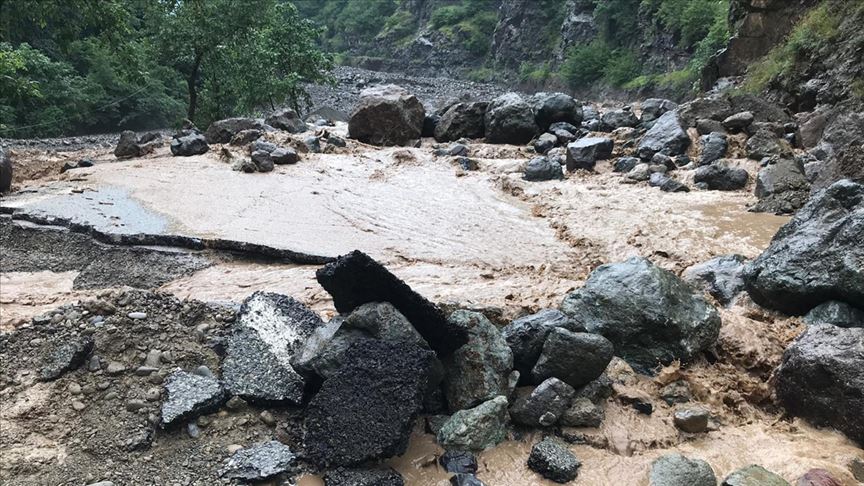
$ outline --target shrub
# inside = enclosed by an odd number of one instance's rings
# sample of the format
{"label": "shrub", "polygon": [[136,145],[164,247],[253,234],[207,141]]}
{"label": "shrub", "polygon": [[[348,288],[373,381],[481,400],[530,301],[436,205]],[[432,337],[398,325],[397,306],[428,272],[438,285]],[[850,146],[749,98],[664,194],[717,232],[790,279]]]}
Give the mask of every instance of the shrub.
{"label": "shrub", "polygon": [[560,69],[561,76],[571,88],[584,88],[601,79],[605,68],[613,52],[605,42],[596,40],[591,43],[570,49]]}

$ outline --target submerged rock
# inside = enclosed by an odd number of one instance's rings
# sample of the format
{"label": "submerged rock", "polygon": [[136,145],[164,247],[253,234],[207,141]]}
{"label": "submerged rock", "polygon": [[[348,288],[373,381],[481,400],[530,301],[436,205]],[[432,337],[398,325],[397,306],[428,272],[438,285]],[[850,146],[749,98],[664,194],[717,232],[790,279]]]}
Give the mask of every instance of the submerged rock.
{"label": "submerged rock", "polygon": [[613,357],[613,344],[602,335],[570,331],[562,328],[555,328],[550,331],[545,341],[540,355],[531,372],[531,377],[534,382],[538,383],[552,377],[557,378],[575,388],[580,387],[587,384],[601,375]]}
{"label": "submerged rock", "polygon": [[545,478],[558,483],[566,483],[575,480],[578,474],[578,469],[582,466],[579,460],[569,451],[565,445],[550,437],[547,437],[533,446],[528,461],[528,467],[541,475]]}
{"label": "submerged rock", "polygon": [[514,423],[534,427],[547,427],[555,424],[568,408],[575,393],[575,389],[557,378],[549,378],[536,387],[531,393],[516,400],[510,408],[510,416]]}
{"label": "submerged rock", "polygon": [[186,372],[178,369],[168,376],[165,380],[164,385],[167,397],[161,408],[161,424],[163,428],[173,427],[184,423],[201,415],[217,411],[228,397],[220,382],[216,379]]}
{"label": "submerged rock", "polygon": [[468,334],[467,330],[447,320],[440,308],[418,294],[379,263],[360,251],[354,251],[337,259],[316,271],[316,278],[323,288],[333,297],[334,305],[341,314],[348,314],[361,305],[370,302],[389,302],[406,317],[434,351],[442,357],[452,353],[468,341]]}
{"label": "submerged rock", "polygon": [[222,372],[226,388],[232,394],[254,402],[275,403],[285,402],[300,405],[303,400],[305,380],[292,366],[291,361],[315,330],[324,325],[319,316],[291,297],[258,291],[244,301],[227,342],[226,354],[222,363]]}
{"label": "submerged rock", "polygon": [[717,480],[712,468],[707,462],[697,459],[690,459],[679,454],[668,454],[661,457],[652,462],[649,477],[649,486],[717,486]]}
{"label": "submerged rock", "polygon": [[503,396],[498,396],[473,408],[457,411],[446,421],[437,434],[438,443],[445,448],[475,451],[480,451],[493,446],[505,440],[507,433],[506,425],[508,420],[507,399]]}
{"label": "submerged rock", "polygon": [[508,378],[513,368],[513,359],[511,350],[498,330],[483,314],[462,310],[454,311],[448,320],[451,326],[466,330],[469,337],[468,342],[443,360],[445,375],[445,393],[450,410],[454,411],[472,407],[500,395],[507,395]]}
{"label": "submerged rock", "polygon": [[790,414],[805,418],[819,426],[825,425],[835,427],[855,441],[864,442],[864,387],[864,328],[842,328],[828,325],[811,326],[788,347],[783,356],[781,364],[776,373],[776,391],[778,399]]}
{"label": "submerged rock", "polygon": [[790,486],[790,484],[781,477],[757,465],[752,465],[737,470],[733,472],[724,479],[721,486]]}
{"label": "submerged rock", "polygon": [[706,302],[703,296],[694,292],[692,288],[672,273],[656,266],[646,259],[635,257],[623,262],[603,265],[594,270],[582,288],[568,295],[561,304],[561,310],[583,325],[588,332],[600,334],[610,340],[615,348],[615,355],[623,358],[639,370],[647,370],[676,359],[684,361],[690,360],[715,342],[719,334],[720,318],[715,308]]}
{"label": "submerged rock", "polygon": [[814,307],[829,300],[839,300],[847,302],[864,302],[864,247],[861,243],[864,239],[864,186],[844,179],[815,194],[790,222],[783,226],[774,237],[769,247],[746,267],[744,275],[747,291],[756,303],[790,314],[804,314]]}
{"label": "submerged rock", "polygon": [[349,137],[374,145],[393,146],[391,145],[403,146],[420,139],[425,119],[425,109],[417,97],[397,85],[383,85],[365,89],[361,92],[359,102],[352,112],[348,124]]}
{"label": "submerged rock", "polygon": [[414,422],[422,406],[423,396],[426,390],[434,353],[412,344],[369,339],[355,343],[345,354],[345,366],[324,382],[320,390],[308,405],[305,420],[305,436],[306,454],[310,461],[320,467],[357,465],[367,461],[388,458],[405,452]]}
{"label": "submerged rock", "polygon": [[276,440],[256,444],[236,451],[228,460],[220,472],[220,476],[229,479],[247,481],[260,481],[289,471],[295,461],[296,457],[289,447]]}
{"label": "submerged rock", "polygon": [[91,336],[81,336],[66,341],[59,345],[49,352],[44,365],[40,371],[39,379],[43,381],[49,381],[57,379],[65,373],[78,368],[87,360],[95,346],[95,342]]}
{"label": "submerged rock", "polygon": [[513,353],[514,368],[519,371],[522,377],[528,377],[542,351],[545,340],[551,330],[557,327],[564,328],[573,331],[584,331],[584,329],[571,318],[557,309],[544,309],[534,314],[522,317],[513,321],[502,329],[501,333]]}
{"label": "submerged rock", "polygon": [[534,118],[534,113],[531,105],[518,94],[510,92],[500,96],[490,103],[485,114],[485,122],[486,140],[490,143],[506,143],[519,145],[528,143],[539,130]]}
{"label": "submerged rock", "polygon": [[702,263],[687,268],[682,274],[683,280],[699,287],[714,297],[719,302],[724,305],[732,303],[736,296],[745,290],[743,276],[746,259],[742,255],[732,254],[717,257]]}
{"label": "submerged rock", "polygon": [[833,325],[846,328],[857,327],[864,327],[864,311],[843,302],[835,301],[829,301],[815,307],[805,315],[804,320],[807,325]]}

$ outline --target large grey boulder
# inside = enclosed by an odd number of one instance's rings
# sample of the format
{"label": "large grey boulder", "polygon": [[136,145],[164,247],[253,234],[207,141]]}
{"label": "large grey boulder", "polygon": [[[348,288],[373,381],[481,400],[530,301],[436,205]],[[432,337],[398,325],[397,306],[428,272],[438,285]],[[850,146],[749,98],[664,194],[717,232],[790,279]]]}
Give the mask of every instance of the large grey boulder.
{"label": "large grey boulder", "polygon": [[416,418],[422,406],[422,401],[427,385],[434,353],[412,344],[368,339],[354,344],[346,353],[346,365],[322,384],[321,388],[308,405],[305,416],[305,437],[306,457],[314,464],[322,468],[337,466],[350,466],[403,454]]}
{"label": "large grey boulder", "polygon": [[317,315],[293,298],[278,294],[258,291],[244,301],[227,342],[225,356],[222,363],[222,373],[226,388],[232,394],[254,402],[302,404],[306,380],[292,367],[291,360],[302,348],[307,340],[323,323]]}
{"label": "large grey boulder", "polygon": [[650,130],[645,134],[640,142],[637,150],[639,157],[645,160],[649,160],[657,153],[662,153],[669,156],[683,155],[690,143],[690,139],[686,132],[682,126],[676,111],[668,111],[658,118],[654,123]]}
{"label": "large grey boulder", "polygon": [[577,127],[581,124],[583,116],[582,106],[570,96],[559,92],[554,93],[540,92],[533,95],[530,100],[534,110],[535,116],[535,121],[541,131],[549,130],[553,123],[563,122],[571,124]]}
{"label": "large grey boulder", "polygon": [[777,134],[770,130],[762,128],[747,140],[746,146],[747,156],[751,159],[756,160],[760,160],[767,157],[776,156],[789,157],[792,153],[791,147],[786,141],[779,138]]}
{"label": "large grey boulder", "polygon": [[732,254],[717,257],[702,263],[691,266],[682,273],[683,280],[700,288],[714,297],[719,302],[724,305],[731,304],[734,300],[745,288],[743,277],[746,259],[742,255]]}
{"label": "large grey boulder", "polygon": [[10,190],[13,176],[13,169],[11,157],[3,147],[0,147],[0,193],[7,192]]}
{"label": "large grey boulder", "polygon": [[769,212],[779,214],[791,213],[802,207],[810,197],[810,186],[801,163],[797,159],[775,157],[768,160],[768,164],[759,171],[756,181],[755,194],[759,200],[752,210],[758,212]]}
{"label": "large grey boulder", "polygon": [[507,436],[507,423],[509,419],[507,399],[503,396],[498,396],[473,408],[459,411],[453,414],[443,425],[437,435],[437,440],[440,445],[448,449],[479,451],[493,446],[505,440]]}
{"label": "large grey boulder", "polygon": [[551,330],[545,341],[540,355],[535,365],[531,371],[531,378],[534,383],[539,383],[552,377],[557,378],[575,388],[584,386],[600,376],[613,357],[613,344],[602,335],[590,333],[574,332],[559,327]]}
{"label": "large grey boulder", "polygon": [[745,169],[728,167],[723,161],[716,161],[708,165],[699,167],[695,170],[693,179],[695,183],[703,183],[708,189],[713,190],[730,191],[743,189],[746,185],[749,179],[749,174]]}
{"label": "large grey boulder", "polygon": [[844,179],[814,195],[792,220],[780,229],[767,249],[747,266],[744,275],[747,291],[756,303],[791,314],[804,314],[817,305],[830,300],[838,300],[851,303],[864,302],[864,247],[861,243],[864,239],[864,186]]}
{"label": "large grey boulder", "polygon": [[534,314],[522,317],[513,321],[501,330],[502,335],[513,353],[514,368],[520,372],[521,377],[528,378],[542,351],[545,340],[552,329],[560,327],[573,331],[585,331],[582,327],[573,319],[557,309],[544,309]]}
{"label": "large grey boulder", "polygon": [[597,160],[609,159],[612,155],[614,144],[612,139],[600,137],[586,137],[570,143],[566,146],[566,166],[568,171],[573,171],[577,169],[593,170]]}
{"label": "large grey boulder", "polygon": [[336,309],[342,314],[348,314],[361,305],[371,302],[389,302],[405,316],[433,350],[441,356],[449,355],[468,341],[468,331],[447,320],[441,309],[414,291],[379,263],[361,251],[354,251],[337,259],[316,271],[316,278],[323,288],[332,296]]}
{"label": "large grey boulder", "polygon": [[787,348],[776,374],[776,390],[778,399],[790,414],[805,418],[819,426],[831,426],[843,432],[853,440],[864,443],[864,372],[864,328],[844,328],[828,325],[811,326]]}
{"label": "large grey boulder", "polygon": [[715,308],[708,303],[702,295],[669,271],[659,268],[645,258],[633,257],[623,262],[603,265],[594,270],[582,288],[566,296],[561,305],[561,310],[583,325],[588,332],[600,334],[610,340],[615,348],[615,355],[622,358],[639,370],[648,370],[676,359],[686,361],[696,357],[700,352],[714,344],[719,334],[721,320]]}
{"label": "large grey boulder", "polygon": [[530,104],[518,94],[510,92],[500,96],[490,103],[485,115],[486,142],[493,143],[526,144],[534,137],[539,130],[534,117],[534,112]]}
{"label": "large grey boulder", "polygon": [[348,126],[349,137],[368,144],[387,146],[403,146],[417,140],[421,137],[425,116],[425,109],[417,97],[397,85],[383,85],[366,89],[362,91],[357,105],[351,113]]}
{"label": "large grey boulder", "polygon": [[511,350],[497,328],[481,313],[457,309],[449,318],[450,325],[465,330],[469,337],[468,342],[443,360],[445,375],[445,393],[450,410],[455,411],[473,407],[496,396],[507,394],[509,376],[513,368],[513,358]]}
{"label": "large grey boulder", "polygon": [[532,158],[526,165],[523,175],[523,179],[527,181],[535,181],[558,180],[563,179],[564,175],[560,164],[544,156]]}
{"label": "large grey boulder", "polygon": [[639,124],[639,120],[629,107],[623,109],[613,110],[605,112],[601,117],[601,129],[604,131],[613,131],[619,128],[626,127],[634,127]]}
{"label": "large grey boulder", "polygon": [[641,115],[640,120],[643,125],[647,125],[653,122],[668,111],[674,110],[679,106],[670,100],[654,98],[645,99],[641,104]]}
{"label": "large grey boulder", "polygon": [[510,416],[514,423],[534,427],[547,427],[555,424],[569,407],[576,389],[556,378],[549,378],[536,387],[530,394],[518,398],[510,408]]}
{"label": "large grey boulder", "polygon": [[306,124],[293,109],[285,108],[275,112],[265,119],[266,124],[278,129],[286,131],[290,133],[300,133],[305,131],[309,128]]}
{"label": "large grey boulder", "polygon": [[209,151],[209,146],[204,136],[198,133],[191,133],[184,136],[173,138],[170,144],[170,150],[173,156],[190,156],[203,154]]}
{"label": "large grey boulder", "polygon": [[781,477],[757,465],[750,465],[732,472],[724,480],[720,486],[790,486],[790,484]]}
{"label": "large grey boulder", "polygon": [[244,130],[254,129],[263,131],[265,128],[261,120],[250,118],[230,118],[216,121],[209,126],[205,133],[206,142],[211,144],[216,143],[229,143],[236,134]]}
{"label": "large grey boulder", "polygon": [[649,477],[649,486],[717,486],[717,480],[712,468],[707,462],[697,459],[691,459],[679,454],[667,454],[652,462]]}
{"label": "large grey boulder", "polygon": [[437,142],[446,142],[458,140],[462,138],[475,139],[484,137],[485,133],[485,123],[484,119],[488,106],[488,102],[466,102],[454,104],[443,113],[437,123],[434,130],[434,136]]}
{"label": "large grey boulder", "polygon": [[804,316],[805,323],[809,325],[832,325],[845,328],[858,327],[864,327],[864,310],[859,309],[843,302],[831,300],[815,307]]}
{"label": "large grey boulder", "polygon": [[700,137],[700,142],[702,151],[699,163],[700,166],[706,166],[724,157],[726,153],[728,146],[727,138],[725,134],[717,132],[712,132]]}

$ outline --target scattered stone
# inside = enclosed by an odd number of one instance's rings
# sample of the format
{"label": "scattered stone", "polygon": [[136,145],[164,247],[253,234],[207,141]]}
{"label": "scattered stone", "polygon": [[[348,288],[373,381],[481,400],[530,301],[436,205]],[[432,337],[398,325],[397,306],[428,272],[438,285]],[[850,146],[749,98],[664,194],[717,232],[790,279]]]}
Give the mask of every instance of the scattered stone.
{"label": "scattered stone", "polygon": [[536,384],[552,377],[557,378],[575,388],[585,385],[600,376],[613,357],[613,344],[607,339],[601,335],[582,332],[573,332],[563,328],[555,328],[550,331],[545,341],[540,355],[531,372],[531,378]]}
{"label": "scattered stone", "polygon": [[204,414],[215,412],[227,400],[227,396],[221,384],[216,380],[189,373],[178,369],[173,372],[166,378],[164,386],[167,396],[161,407],[161,424],[163,428],[173,427]]}
{"label": "scattered stone", "polygon": [[459,411],[453,414],[448,421],[444,423],[437,435],[438,443],[444,447],[450,449],[478,451],[491,447],[505,440],[507,435],[506,424],[508,419],[507,406],[507,399],[503,396],[498,396],[473,408]]}
{"label": "scattered stone", "polygon": [[716,120],[710,119],[698,119],[695,123],[695,127],[697,131],[700,135],[706,135],[713,132],[721,133],[725,131],[725,127],[723,126],[722,122]]}
{"label": "scattered stone", "polygon": [[455,475],[450,478],[450,482],[451,486],[487,486],[473,474],[464,474],[460,473]]}
{"label": "scattered stone", "polygon": [[421,407],[435,353],[409,343],[369,339],[355,343],[346,353],[346,366],[324,382],[321,388],[308,405],[305,420],[305,437],[306,453],[309,460],[320,467],[349,466],[373,460],[391,457],[405,453],[412,427]]}
{"label": "scattered stone", "polygon": [[575,456],[569,451],[565,445],[550,437],[547,437],[533,446],[528,461],[528,467],[541,475],[545,478],[558,483],[566,483],[576,479],[581,464]]}
{"label": "scattered stone", "polygon": [[623,262],[603,265],[594,270],[582,288],[568,295],[561,304],[561,310],[572,317],[589,331],[609,338],[615,348],[615,355],[623,358],[634,367],[643,370],[653,369],[658,363],[668,363],[676,359],[687,361],[714,343],[719,335],[720,318],[715,308],[706,302],[705,298],[671,272],[657,267],[645,258],[633,257]]}
{"label": "scattered stone", "polygon": [[728,146],[727,138],[725,134],[716,132],[712,132],[699,138],[702,149],[699,165],[702,166],[707,166],[714,162],[723,158],[726,154]]}
{"label": "scattered stone", "polygon": [[692,433],[700,433],[707,430],[708,422],[710,415],[706,409],[699,407],[687,407],[674,410],[673,420],[676,427],[685,432]]}
{"label": "scattered stone", "polygon": [[611,158],[614,144],[613,139],[597,137],[587,137],[571,143],[567,145],[566,160],[566,166],[568,171],[573,171],[577,169],[593,170],[597,160],[602,160]]}
{"label": "scattered stone", "polygon": [[364,331],[374,338],[390,341],[405,342],[411,343],[429,350],[429,345],[401,312],[388,302],[370,302],[357,307],[344,321],[344,326],[349,329],[356,329]]}
{"label": "scattered stone", "polygon": [[558,142],[558,138],[556,135],[549,133],[542,133],[534,142],[534,147],[535,151],[539,154],[546,154],[550,150],[556,146]]}
{"label": "scattered stone", "polygon": [[67,172],[69,170],[75,170],[73,169],[92,167],[94,164],[92,160],[86,159],[81,159],[77,161],[69,161],[65,162],[60,172],[63,173]]}
{"label": "scattered stone", "polygon": [[613,167],[614,172],[627,173],[633,170],[636,166],[640,164],[640,159],[633,157],[620,157],[614,162]]}
{"label": "scattered stone", "polygon": [[218,475],[229,479],[247,481],[261,481],[289,471],[295,461],[296,457],[286,445],[274,440],[255,444],[234,452],[220,471]]}
{"label": "scattered stone", "polygon": [[682,273],[683,280],[699,287],[714,297],[719,302],[724,305],[729,305],[745,288],[743,277],[746,259],[741,255],[734,254],[721,256],[715,258],[688,268]]}
{"label": "scattered stone", "polygon": [[514,366],[523,377],[528,377],[542,351],[544,343],[549,332],[556,327],[560,327],[575,331],[584,331],[582,327],[576,324],[574,320],[557,309],[545,309],[537,313],[520,318],[513,321],[502,329],[501,333],[513,353]]}
{"label": "scattered stone", "polygon": [[534,113],[531,106],[519,94],[510,92],[502,95],[490,102],[485,114],[485,135],[488,143],[506,143],[519,145],[528,143],[535,135],[539,129],[534,119]]}
{"label": "scattered stone", "polygon": [[135,132],[127,130],[121,132],[119,140],[114,152],[115,157],[120,158],[125,158],[140,157],[152,152],[155,148],[155,144],[151,143],[155,137],[145,135],[144,137],[139,138]]}
{"label": "scattered stone", "polygon": [[786,349],[780,366],[776,372],[776,391],[778,399],[790,414],[807,419],[818,426],[831,426],[843,432],[854,441],[864,441],[864,392],[864,337],[864,328],[842,328],[828,325],[810,326]]}
{"label": "scattered stone", "polygon": [[781,140],[774,132],[766,129],[760,129],[752,136],[748,140],[746,144],[747,155],[750,159],[757,160],[772,156],[787,157],[791,156],[792,152],[791,148],[786,140]]}
{"label": "scattered stone", "polygon": [[259,419],[265,424],[269,426],[275,426],[277,422],[275,418],[270,411],[264,410],[259,415]]}
{"label": "scattered stone", "polygon": [[362,90],[358,104],[351,114],[348,126],[349,137],[368,144],[388,146],[404,146],[420,139],[425,117],[425,109],[417,97],[397,85],[382,85]]}
{"label": "scattered stone", "polygon": [[[204,135],[206,143],[229,143],[234,136],[241,131],[253,129],[263,131],[265,128],[261,121],[253,118],[230,118],[216,121],[209,126]],[[173,152],[173,143],[172,141],[172,154]]]}
{"label": "scattered stone", "polygon": [[726,129],[733,133],[737,133],[746,129],[752,124],[755,118],[752,112],[744,111],[727,117],[722,123]]}
{"label": "scattered stone", "polygon": [[717,480],[713,470],[707,462],[697,459],[691,459],[679,454],[666,454],[652,462],[649,477],[649,486],[716,486]]}
{"label": "scattered stone", "polygon": [[527,164],[522,178],[527,181],[535,181],[558,180],[563,179],[564,175],[560,164],[547,158],[549,157],[533,157]]}
{"label": "scattered stone", "polygon": [[259,150],[254,150],[250,155],[251,162],[255,165],[256,172],[271,172],[274,168],[274,162],[272,158],[270,153]]}
{"label": "scattered stone", "polygon": [[600,426],[605,416],[604,408],[600,405],[593,403],[589,398],[579,397],[573,400],[569,408],[566,409],[560,419],[560,424],[565,426],[578,427],[590,427],[595,428]]}
{"label": "scattered stone", "polygon": [[190,438],[196,439],[201,436],[200,435],[200,429],[196,423],[194,422],[191,422],[187,423],[187,434],[188,434]]}
{"label": "scattered stone", "polygon": [[360,251],[356,251],[339,257],[316,272],[316,278],[321,285],[333,298],[335,308],[342,314],[348,314],[361,305],[370,302],[389,302],[406,317],[434,351],[444,357],[468,342],[468,331],[447,320],[442,310],[414,291],[379,263]]}
{"label": "scattered stone", "polygon": [[74,411],[83,411],[86,407],[86,406],[83,402],[76,400],[72,401],[71,405]]}
{"label": "scattered stone", "polygon": [[790,314],[799,315],[826,301],[864,302],[864,269],[860,264],[864,259],[864,195],[864,186],[846,180],[837,182],[828,188],[816,193],[791,221],[780,229],[767,249],[746,267],[744,277],[748,293],[756,303]]}
{"label": "scattered stone", "polygon": [[158,368],[145,366],[141,366],[141,367],[136,368],[135,373],[136,376],[149,376],[153,373],[158,371]]}
{"label": "scattered stone", "polygon": [[658,118],[652,127],[643,137],[638,147],[638,154],[641,159],[646,160],[650,160],[653,155],[659,152],[672,156],[683,154],[686,150],[690,143],[690,138],[682,127],[678,115],[675,111],[668,111]]}
{"label": "scattered stone", "polygon": [[855,479],[860,482],[864,482],[864,458],[858,457],[853,457],[849,462],[847,466],[849,470],[852,474]]}
{"label": "scattered stone", "polygon": [[736,470],[726,477],[720,486],[790,486],[789,483],[779,476],[757,465],[752,465]]}
{"label": "scattered stone", "polygon": [[299,160],[299,154],[292,148],[280,147],[270,152],[269,156],[273,163],[277,165],[296,164]]}
{"label": "scattered stone", "polygon": [[453,105],[442,114],[434,130],[434,136],[437,142],[446,142],[458,140],[462,138],[472,139],[483,138],[485,135],[485,122],[484,120],[488,105],[488,102],[467,102],[465,103],[457,103]]}
{"label": "scattered stone", "polygon": [[573,387],[556,378],[549,378],[536,387],[531,393],[516,400],[510,408],[510,416],[514,423],[534,427],[547,427],[555,424],[568,408],[575,393]]}
{"label": "scattered stone", "polygon": [[447,155],[452,156],[468,156],[468,147],[463,144],[457,143],[451,146],[447,151]]}
{"label": "scattered stone", "polygon": [[439,458],[439,462],[445,471],[452,473],[475,474],[478,469],[478,464],[475,455],[468,451],[448,450]]}
{"label": "scattered stone", "polygon": [[277,129],[286,131],[290,133],[300,133],[305,131],[309,128],[306,124],[293,109],[285,108],[275,112],[265,119],[265,123]]}
{"label": "scattered stone", "polygon": [[815,468],[808,471],[796,482],[796,486],[843,486],[841,482],[832,476],[827,470]]}
{"label": "scattered stone", "polygon": [[10,192],[14,169],[11,158],[11,157],[3,147],[0,147],[0,193]]}
{"label": "scattered stone", "polygon": [[324,482],[325,486],[404,486],[404,481],[401,475],[396,471],[392,469],[355,469],[337,468],[337,469],[329,471],[324,474]]}
{"label": "scattered stone", "polygon": [[804,320],[807,325],[832,325],[845,328],[860,327],[864,327],[864,311],[863,311],[843,302],[831,300],[815,307],[805,315]]}
{"label": "scattered stone", "polygon": [[611,131],[623,127],[634,127],[639,124],[639,120],[629,107],[623,109],[608,111],[601,116],[601,128],[604,131]]}
{"label": "scattered stone", "polygon": [[130,399],[126,404],[126,410],[132,412],[136,412],[139,410],[147,407],[146,401],[138,399]]}
{"label": "scattered stone", "polygon": [[731,168],[720,161],[716,161],[709,165],[705,165],[697,168],[694,173],[694,182],[704,184],[708,189],[713,190],[729,191],[743,189],[749,180],[749,174],[745,169],[739,168]]}
{"label": "scattered stone", "polygon": [[88,336],[81,336],[64,342],[49,352],[45,363],[40,372],[40,379],[43,381],[50,381],[58,378],[68,371],[74,370],[78,368],[83,364],[94,349],[95,343],[92,337]]}
{"label": "scattered stone", "polygon": [[757,176],[755,194],[759,199],[753,210],[759,212],[770,212],[778,214],[793,213],[806,203],[810,195],[810,184],[804,172],[803,167],[798,160],[787,158],[771,158],[765,167],[760,170]]}
{"label": "scattered stone", "polygon": [[191,156],[203,154],[210,150],[206,139],[203,135],[196,133],[192,133],[187,135],[179,137],[174,137],[171,142],[170,147],[172,155],[177,156]]}
{"label": "scattered stone", "polygon": [[116,361],[110,361],[106,369],[106,373],[109,375],[118,375],[123,373],[126,371],[126,367],[123,363]]}
{"label": "scattered stone", "polygon": [[533,95],[530,100],[534,110],[535,117],[535,121],[540,130],[547,130],[551,131],[551,125],[558,123],[567,123],[575,129],[570,132],[575,133],[576,126],[580,125],[583,117],[583,113],[581,105],[570,96],[563,93],[552,93],[540,92]]}
{"label": "scattered stone", "polygon": [[227,340],[227,349],[222,364],[222,374],[227,392],[253,402],[302,404],[306,380],[291,366],[291,359],[302,347],[315,330],[324,325],[318,315],[293,298],[278,294],[259,292],[254,293],[243,302],[236,320],[232,326],[232,334]]}
{"label": "scattered stone", "polygon": [[689,188],[682,183],[669,177],[663,173],[656,172],[649,175],[649,185],[653,187],[658,187],[665,192],[689,192]]}
{"label": "scattered stone", "polygon": [[678,105],[675,103],[669,100],[653,98],[645,99],[641,104],[641,117],[640,121],[644,125],[650,124],[667,112],[677,109]]}
{"label": "scattered stone", "polygon": [[496,327],[481,313],[462,310],[457,310],[451,314],[448,320],[450,327],[462,329],[469,335],[468,342],[443,360],[446,378],[445,383],[445,394],[450,411],[455,411],[470,408],[495,397],[507,393],[508,377],[513,367],[513,357],[509,346]]}
{"label": "scattered stone", "polygon": [[131,312],[126,315],[131,319],[138,320],[142,320],[147,318],[147,313],[143,312]]}
{"label": "scattered stone", "polygon": [[247,130],[243,130],[234,135],[231,140],[229,145],[236,146],[242,146],[247,145],[256,140],[260,138],[263,134],[262,130],[255,129],[249,129]]}
{"label": "scattered stone", "polygon": [[437,436],[438,433],[443,425],[448,421],[450,417],[446,415],[434,415],[426,417],[426,432]]}
{"label": "scattered stone", "polygon": [[669,405],[671,405],[689,402],[692,398],[692,393],[689,385],[686,380],[677,380],[663,387],[660,391],[660,397]]}

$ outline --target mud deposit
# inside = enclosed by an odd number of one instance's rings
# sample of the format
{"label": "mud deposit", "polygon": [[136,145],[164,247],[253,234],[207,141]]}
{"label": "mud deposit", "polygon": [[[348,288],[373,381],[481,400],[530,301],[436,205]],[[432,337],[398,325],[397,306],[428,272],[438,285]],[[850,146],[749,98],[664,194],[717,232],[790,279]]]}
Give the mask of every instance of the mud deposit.
{"label": "mud deposit", "polygon": [[[16,181],[18,192],[0,201],[5,216],[0,221],[0,332],[0,476],[7,485],[80,485],[108,479],[117,484],[223,484],[217,473],[233,447],[275,438],[300,451],[299,409],[253,406],[238,400],[196,421],[194,430],[154,430],[164,377],[175,368],[192,369],[204,364],[218,374],[218,350],[239,302],[258,289],[292,295],[326,318],[336,315],[331,298],[315,281],[316,265],[243,257],[228,251],[200,251],[162,246],[115,245],[94,239],[82,227],[119,235],[143,234],[231,240],[328,258],[357,249],[367,252],[429,300],[483,310],[497,325],[544,307],[556,307],[567,292],[579,286],[596,266],[639,254],[674,272],[719,255],[738,253],[750,258],[760,253],[787,218],[749,213],[753,191],[668,193],[642,185],[630,185],[603,164],[595,174],[574,174],[561,181],[530,183],[522,180],[520,170],[529,155],[525,148],[471,144],[469,156],[478,161],[479,171],[463,171],[452,157],[434,156],[432,140],[417,148],[375,148],[355,143],[318,154],[303,153],[301,162],[259,175],[236,172],[218,158],[218,146],[202,156],[172,158],[165,147],[142,159],[114,162],[106,148],[84,148],[77,155],[97,157],[97,166],[63,173],[44,168],[45,156],[34,151],[32,178]],[[798,320],[772,315],[745,300],[722,312],[723,328],[710,362],[704,357],[682,369],[668,368],[655,378],[609,369],[616,384],[654,396],[654,414],[642,415],[611,397],[606,404],[606,419],[599,429],[558,430],[583,464],[576,485],[647,485],[648,466],[657,456],[674,451],[710,462],[719,478],[741,466],[758,463],[792,481],[810,468],[826,468],[846,486],[857,484],[845,464],[864,453],[841,434],[785,418],[774,405],[769,378],[785,347],[803,328]],[[532,445],[542,434],[517,431],[513,439],[480,454],[478,477],[490,485],[550,485],[524,466]],[[447,485],[449,476],[435,461],[441,450],[419,420],[406,455],[386,461],[414,485]],[[36,380],[46,351],[78,331],[93,336],[101,365],[86,365],[49,383]],[[695,401],[712,411],[709,433],[696,435],[681,433],[672,424],[672,408],[656,397],[670,376],[688,382]],[[162,352],[158,370],[146,375],[135,372],[154,349]],[[323,484],[301,458],[299,485]],[[25,223],[25,219],[54,219],[59,227]],[[17,148],[17,163],[27,165],[28,148]],[[281,143],[297,145],[297,138],[267,134]]]}

